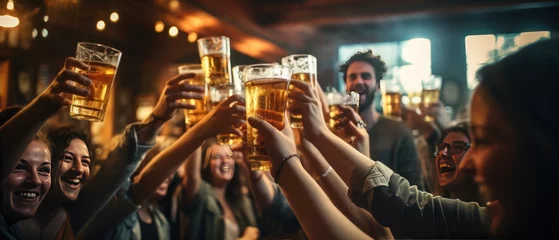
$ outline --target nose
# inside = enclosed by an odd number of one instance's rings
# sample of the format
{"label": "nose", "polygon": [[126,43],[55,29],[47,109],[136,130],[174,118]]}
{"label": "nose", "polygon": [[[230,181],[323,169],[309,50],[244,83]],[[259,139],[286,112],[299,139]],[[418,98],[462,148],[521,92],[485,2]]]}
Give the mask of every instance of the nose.
{"label": "nose", "polygon": [[467,151],[460,162],[459,166],[458,167],[460,171],[473,176],[475,174],[476,170],[473,162],[473,158],[471,156],[470,151]]}
{"label": "nose", "polygon": [[85,167],[83,165],[81,160],[79,161],[74,161],[73,163],[72,170],[78,172],[79,174],[83,174],[85,170]]}
{"label": "nose", "polygon": [[33,170],[34,171],[29,172],[28,177],[27,175],[26,181],[30,186],[35,187],[36,187],[42,184],[42,181],[39,176],[37,171]]}

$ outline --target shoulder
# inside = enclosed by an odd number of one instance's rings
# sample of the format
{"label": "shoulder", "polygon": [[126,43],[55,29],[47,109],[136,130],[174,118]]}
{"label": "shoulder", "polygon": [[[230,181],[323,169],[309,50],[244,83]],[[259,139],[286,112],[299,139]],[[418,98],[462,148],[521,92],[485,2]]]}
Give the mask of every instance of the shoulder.
{"label": "shoulder", "polygon": [[407,126],[400,122],[384,117],[380,117],[376,124],[375,125],[371,130],[384,131],[388,133],[396,138],[413,138],[412,132]]}

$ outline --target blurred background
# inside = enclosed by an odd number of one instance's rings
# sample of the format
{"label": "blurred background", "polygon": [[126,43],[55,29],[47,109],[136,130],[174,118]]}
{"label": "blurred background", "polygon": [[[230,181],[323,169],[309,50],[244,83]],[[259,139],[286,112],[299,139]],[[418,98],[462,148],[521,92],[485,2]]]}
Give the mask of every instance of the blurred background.
{"label": "blurred background", "polygon": [[449,114],[455,114],[467,103],[472,90],[476,85],[475,72],[479,67],[523,46],[543,38],[559,35],[559,2],[519,0],[502,1],[488,0],[425,0],[421,1],[403,0],[381,1],[335,0],[60,0],[0,0],[0,109],[13,105],[25,105],[46,87],[61,68],[66,57],[75,55],[77,42],[94,42],[120,49],[123,53],[105,122],[73,121],[65,112],[52,121],[60,124],[74,122],[94,133],[96,144],[109,142],[113,135],[123,130],[127,123],[143,119],[150,113],[157,100],[162,84],[176,74],[179,64],[200,62],[196,42],[200,37],[224,35],[231,39],[231,66],[264,62],[279,62],[282,57],[296,53],[312,54],[318,58],[318,79],[323,88],[331,87],[344,91],[344,85],[337,67],[357,51],[372,49],[375,54],[380,54],[389,67],[387,78],[400,79],[404,92],[421,82],[421,77],[432,74],[442,77],[441,101],[447,105]]}

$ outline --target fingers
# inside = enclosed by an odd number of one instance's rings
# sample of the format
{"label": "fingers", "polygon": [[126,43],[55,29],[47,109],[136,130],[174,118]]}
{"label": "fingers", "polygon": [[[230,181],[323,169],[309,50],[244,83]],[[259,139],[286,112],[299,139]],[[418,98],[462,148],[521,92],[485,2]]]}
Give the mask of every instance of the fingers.
{"label": "fingers", "polygon": [[167,95],[182,92],[189,92],[204,93],[205,90],[203,86],[191,85],[192,84],[182,83],[184,84],[180,84],[169,86],[165,89],[165,94]]}
{"label": "fingers", "polygon": [[348,117],[353,123],[357,123],[360,119],[361,120],[360,116],[357,114],[353,108],[346,106],[342,105],[338,108],[344,113],[343,115]]}
{"label": "fingers", "polygon": [[304,103],[310,103],[314,102],[314,100],[313,98],[306,95],[305,93],[297,91],[292,91],[288,93],[288,98],[291,99]]}
{"label": "fingers", "polygon": [[77,59],[72,57],[68,57],[65,61],[64,68],[66,69],[73,70],[73,68],[78,68],[84,70],[89,71],[91,67],[83,62]]}
{"label": "fingers", "polygon": [[90,91],[89,89],[77,86],[71,85],[65,82],[56,82],[52,87],[51,93],[64,93],[73,94],[86,97],[90,95]]}
{"label": "fingers", "polygon": [[184,99],[199,99],[199,100],[203,99],[204,95],[203,93],[185,92],[179,92],[177,93],[169,94],[166,96],[165,97],[166,102],[171,103],[177,101],[175,100]]}
{"label": "fingers", "polygon": [[242,105],[235,104],[235,105],[228,107],[223,110],[223,112],[229,115],[245,115],[246,111],[246,107]]}
{"label": "fingers", "polygon": [[180,74],[176,76],[172,79],[167,82],[167,85],[170,86],[175,85],[179,83],[183,80],[191,78],[193,78],[197,75],[193,73],[183,73],[185,74]]}
{"label": "fingers", "polygon": [[237,94],[234,94],[228,98],[220,103],[219,106],[229,106],[233,103],[237,102],[238,103],[243,103],[244,105],[244,101],[243,97]]}
{"label": "fingers", "polygon": [[196,106],[191,104],[180,101],[174,101],[176,102],[169,103],[168,106],[169,108],[174,109],[187,109],[191,110],[196,109]]}
{"label": "fingers", "polygon": [[315,92],[310,84],[307,83],[302,81],[291,81],[290,84],[298,89],[302,90],[306,95],[312,98],[316,98],[315,93]]}
{"label": "fingers", "polygon": [[55,79],[55,81],[59,82],[64,83],[69,80],[80,84],[84,86],[89,86],[93,84],[93,83],[90,79],[85,76],[71,70],[65,69],[60,72],[59,73]]}
{"label": "fingers", "polygon": [[259,133],[263,135],[266,139],[267,138],[273,137],[274,134],[278,134],[279,132],[276,128],[269,123],[263,120],[252,117],[249,117],[248,120],[249,124],[254,128],[259,130],[260,131]]}

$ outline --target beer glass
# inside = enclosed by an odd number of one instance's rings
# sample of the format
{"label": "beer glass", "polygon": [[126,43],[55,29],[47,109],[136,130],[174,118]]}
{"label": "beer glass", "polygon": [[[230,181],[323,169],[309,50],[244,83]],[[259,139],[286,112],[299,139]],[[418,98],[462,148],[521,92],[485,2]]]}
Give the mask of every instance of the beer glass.
{"label": "beer glass", "polygon": [[[296,54],[281,58],[282,65],[286,66],[291,68],[293,72],[292,77],[292,81],[303,81],[309,83],[314,88],[316,87],[317,69],[317,60],[314,56],[305,54]],[[291,127],[295,128],[299,128],[303,127],[302,117],[300,113],[290,113],[290,117]],[[290,87],[290,91],[294,91],[294,87]]]}
{"label": "beer glass", "polygon": [[383,113],[385,117],[389,118],[394,120],[401,121],[402,110],[401,105],[401,95],[400,90],[401,86],[399,81],[392,79],[380,80],[380,87],[382,95],[382,101]]}
{"label": "beer glass", "polygon": [[[285,115],[288,88],[292,75],[292,70],[288,67],[276,64],[258,64],[248,66],[244,68],[245,88],[245,98],[247,117],[252,117],[264,120],[280,130],[284,128],[285,124],[284,119]],[[263,138],[260,135],[257,129],[253,128],[248,123],[247,128],[247,133],[248,157],[250,161],[251,170],[269,171],[271,167],[271,162],[263,142]]]}
{"label": "beer glass", "polygon": [[207,94],[207,86],[204,79],[204,76],[201,64],[187,64],[178,67],[178,73],[181,74],[191,73],[195,74],[195,78],[187,80],[190,85],[202,86],[205,90],[204,99],[201,100],[197,99],[182,100],[196,107],[195,109],[184,110],[185,119],[185,123],[189,128],[193,126],[201,120],[209,111],[207,104]]}
{"label": "beer glass", "polygon": [[[442,81],[440,76],[431,75],[428,77],[423,79],[422,82],[423,89],[421,99],[421,109],[423,113],[427,113],[427,109],[432,105],[438,103]],[[425,121],[432,122],[434,119],[426,114],[425,115]]]}
{"label": "beer glass", "polygon": [[352,108],[356,112],[358,112],[359,100],[360,95],[356,92],[341,93],[336,91],[326,93],[326,96],[329,107],[330,112],[329,127],[331,131],[346,142],[350,143],[354,140],[355,136],[352,136],[346,133],[345,128],[336,126],[347,118],[339,107],[344,106]]}
{"label": "beer glass", "polygon": [[92,80],[93,84],[89,86],[90,94],[88,97],[84,97],[75,95],[72,96],[72,103],[70,107],[70,116],[75,119],[92,121],[97,122],[103,122],[110,95],[111,90],[116,74],[122,54],[119,50],[106,46],[100,44],[80,42],[77,46],[76,57],[79,60],[87,64],[92,68],[88,71],[75,68],[74,71],[87,77]]}
{"label": "beer glass", "polygon": [[[232,84],[228,86],[223,86],[218,88],[212,87],[210,91],[210,96],[212,109],[220,103],[228,98],[234,94],[238,94],[239,95],[244,96],[244,93],[239,89],[235,89]],[[234,145],[232,144],[242,143],[242,137],[235,134],[229,133],[220,133],[217,137],[218,143],[222,145]]]}
{"label": "beer glass", "polygon": [[205,80],[209,87],[213,87],[231,85],[231,81],[230,77],[231,73],[230,56],[230,45],[229,38],[224,36],[218,36],[216,37],[212,37],[202,38],[197,41],[199,53],[201,60]]}

